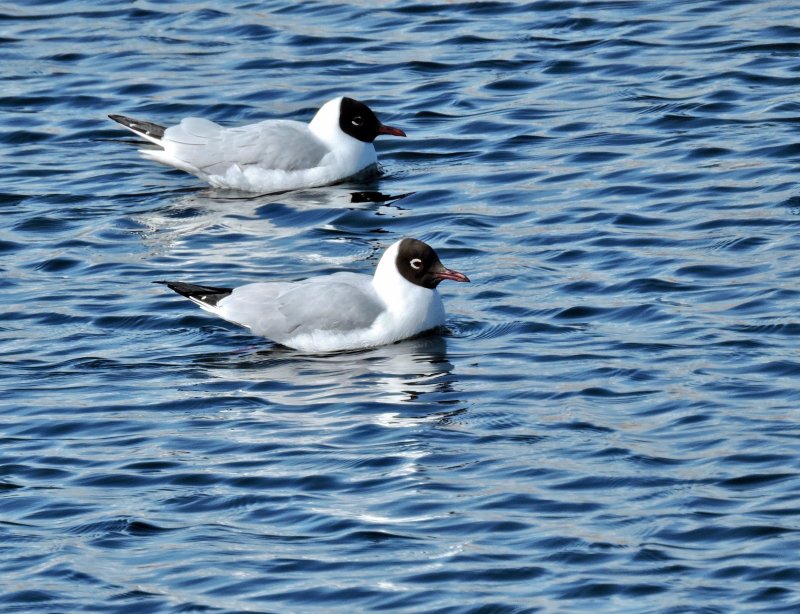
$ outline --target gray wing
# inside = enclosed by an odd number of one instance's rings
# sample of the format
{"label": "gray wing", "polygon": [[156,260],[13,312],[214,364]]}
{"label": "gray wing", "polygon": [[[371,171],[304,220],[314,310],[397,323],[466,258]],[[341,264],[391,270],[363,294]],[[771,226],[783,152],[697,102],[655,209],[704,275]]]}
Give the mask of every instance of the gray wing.
{"label": "gray wing", "polygon": [[222,174],[234,164],[243,167],[254,165],[265,168],[290,171],[316,167],[329,150],[308,128],[306,123],[288,120],[270,120],[234,128],[225,128],[211,121],[199,118],[186,118],[179,125],[167,128],[161,143],[169,155],[208,174]]}
{"label": "gray wing", "polygon": [[321,331],[346,332],[370,327],[383,310],[384,306],[373,290],[370,276],[351,273],[340,273],[329,276],[292,283],[263,283],[251,284],[234,289],[233,293],[218,303],[219,313],[224,318],[250,328],[254,333],[280,342],[296,335]]}

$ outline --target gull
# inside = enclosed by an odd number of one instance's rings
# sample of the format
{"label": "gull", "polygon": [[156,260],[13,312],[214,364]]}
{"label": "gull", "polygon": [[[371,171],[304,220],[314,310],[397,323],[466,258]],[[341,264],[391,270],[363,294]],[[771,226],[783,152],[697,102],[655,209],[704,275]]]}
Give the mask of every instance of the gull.
{"label": "gull", "polygon": [[442,326],[445,320],[445,311],[437,287],[442,280],[469,282],[468,276],[443,266],[434,248],[417,239],[403,238],[390,246],[383,254],[373,275],[345,272],[309,278],[301,281],[253,283],[234,288],[216,287],[173,281],[159,281],[209,312],[280,344],[308,353],[317,353],[359,349],[393,343]]}
{"label": "gull", "polygon": [[238,127],[226,128],[206,119],[191,117],[183,119],[178,125],[166,128],[154,123],[113,114],[108,117],[159,147],[139,150],[142,157],[191,173],[215,187],[262,193],[276,192],[334,184],[351,177],[377,169],[377,157],[373,142],[379,135],[407,136],[401,129],[382,124],[368,105],[348,97],[337,97],[324,104],[309,123],[283,119],[273,119]]}

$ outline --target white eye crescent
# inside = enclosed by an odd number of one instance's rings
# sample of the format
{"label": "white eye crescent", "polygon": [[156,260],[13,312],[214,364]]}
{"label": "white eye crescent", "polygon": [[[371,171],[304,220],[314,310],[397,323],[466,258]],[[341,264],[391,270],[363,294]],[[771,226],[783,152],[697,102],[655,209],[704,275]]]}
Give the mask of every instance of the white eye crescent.
{"label": "white eye crescent", "polygon": [[358,127],[362,125],[363,123],[363,119],[361,116],[357,116],[352,119],[352,123],[353,125]]}
{"label": "white eye crescent", "polygon": [[422,266],[422,260],[418,258],[415,258],[410,261],[410,266],[414,269],[419,270]]}

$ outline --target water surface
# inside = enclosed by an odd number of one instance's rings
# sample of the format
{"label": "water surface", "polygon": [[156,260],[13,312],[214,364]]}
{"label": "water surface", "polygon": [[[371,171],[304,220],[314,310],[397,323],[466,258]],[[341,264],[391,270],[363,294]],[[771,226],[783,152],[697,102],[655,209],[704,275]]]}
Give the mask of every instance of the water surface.
{"label": "water surface", "polygon": [[[607,2],[171,2],[97,3],[78,0],[0,6],[2,181],[0,185],[0,311],[0,568],[3,611],[162,612],[186,611],[795,612],[800,608],[799,316],[800,232],[800,11],[790,3],[763,1]],[[448,332],[361,352],[311,357],[272,344],[210,316],[152,281],[175,279],[222,285],[373,269],[382,250],[403,235],[423,239],[473,282],[441,286],[448,312]],[[385,174],[375,179],[277,195],[251,195],[208,189],[194,177],[138,159],[127,135],[105,115],[122,113],[166,124],[197,114],[231,126],[276,116],[307,121],[325,100],[344,93],[367,101],[384,122],[404,128],[410,137],[376,142]]]}

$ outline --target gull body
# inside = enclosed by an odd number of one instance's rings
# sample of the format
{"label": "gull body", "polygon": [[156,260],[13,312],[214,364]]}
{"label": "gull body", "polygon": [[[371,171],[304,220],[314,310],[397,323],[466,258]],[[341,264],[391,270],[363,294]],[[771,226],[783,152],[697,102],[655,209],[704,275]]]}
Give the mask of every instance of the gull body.
{"label": "gull body", "polygon": [[392,343],[443,326],[446,312],[436,287],[444,279],[462,282],[470,281],[463,273],[444,268],[434,250],[422,241],[406,238],[395,243],[384,252],[373,275],[344,272],[293,282],[272,282],[254,283],[234,288],[225,288],[166,281],[162,282],[208,311],[226,320],[248,328],[255,334],[292,348],[312,353],[359,349]]}

